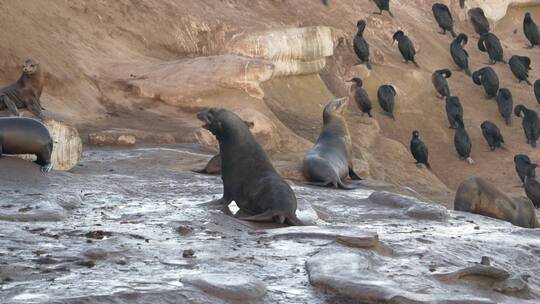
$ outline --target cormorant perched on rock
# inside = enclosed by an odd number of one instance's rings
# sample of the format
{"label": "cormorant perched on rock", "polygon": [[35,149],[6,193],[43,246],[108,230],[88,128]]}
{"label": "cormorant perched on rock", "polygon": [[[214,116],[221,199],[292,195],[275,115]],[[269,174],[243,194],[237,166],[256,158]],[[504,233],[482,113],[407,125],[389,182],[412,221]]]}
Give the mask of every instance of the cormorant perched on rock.
{"label": "cormorant perched on rock", "polygon": [[458,127],[458,123],[455,118],[459,116],[462,120],[463,118],[463,108],[460,102],[459,97],[455,96],[448,96],[450,97],[446,97],[446,103],[445,107],[447,115],[448,120],[450,125],[449,128],[455,129]]}
{"label": "cormorant perched on rock", "polygon": [[480,35],[487,33],[490,31],[490,26],[488,21],[482,9],[477,7],[469,10],[468,13],[471,19],[471,22],[473,26],[476,33]]}
{"label": "cormorant perched on rock", "polygon": [[481,126],[482,133],[488,144],[490,148],[493,152],[496,148],[500,148],[502,144],[504,141],[503,137],[499,129],[495,124],[491,122],[486,120],[481,125]]}
{"label": "cormorant perched on rock", "polygon": [[513,99],[511,91],[506,88],[500,88],[497,95],[496,100],[499,112],[503,118],[507,126],[511,124],[511,119],[513,107]]}
{"label": "cormorant perched on rock", "polygon": [[511,70],[513,74],[518,80],[518,82],[525,81],[528,85],[532,85],[528,79],[529,75],[529,70],[531,70],[530,66],[531,62],[530,58],[526,56],[522,56],[514,55],[510,58],[509,63],[509,65]]}
{"label": "cormorant perched on rock", "polygon": [[469,135],[465,129],[462,116],[456,115],[455,120],[457,122],[458,126],[455,131],[454,142],[455,148],[461,160],[466,160],[470,165],[475,164],[473,160],[470,156],[472,148],[472,144]]}
{"label": "cormorant perched on rock", "polygon": [[526,37],[529,41],[531,44],[531,48],[532,48],[536,45],[540,46],[540,33],[538,27],[532,18],[530,13],[528,11],[525,15],[523,23],[523,30]]}
{"label": "cormorant perched on rock", "polygon": [[456,34],[453,27],[454,27],[453,22],[453,18],[449,9],[445,4],[439,3],[435,3],[432,7],[432,11],[435,18],[439,26],[443,31],[441,34],[446,34],[446,31],[449,31],[451,33],[452,37],[456,37]]}
{"label": "cormorant perched on rock", "polygon": [[487,52],[489,56],[490,60],[489,64],[495,64],[496,62],[500,62],[507,63],[504,59],[504,52],[501,44],[499,38],[495,34],[491,33],[486,33],[481,35],[478,44],[478,49],[483,52]]}
{"label": "cormorant perched on rock", "polygon": [[416,161],[416,164],[424,164],[428,169],[432,169],[428,161],[428,149],[426,145],[424,143],[419,137],[419,131],[415,130],[412,133],[412,138],[410,144],[410,149],[411,153]]}
{"label": "cormorant perched on rock", "polygon": [[450,78],[452,74],[450,70],[448,69],[439,69],[441,70],[436,70],[432,75],[432,82],[436,90],[440,96],[440,98],[442,98],[450,96],[450,91],[448,83],[447,78]]}
{"label": "cormorant perched on rock", "polygon": [[369,45],[363,36],[364,31],[367,23],[363,20],[359,20],[357,23],[357,28],[358,30],[354,38],[353,43],[353,48],[355,52],[361,63],[365,63],[367,68],[371,70],[371,64],[369,59],[370,55]]}
{"label": "cormorant perched on rock", "polygon": [[403,31],[399,30],[393,35],[393,44],[397,39],[398,43],[398,47],[400,52],[406,63],[410,61],[414,63],[417,67],[419,66],[415,60],[414,56],[415,58],[416,51],[412,42],[404,33]]}
{"label": "cormorant perched on rock", "polygon": [[372,104],[368,94],[367,93],[363,88],[363,83],[361,79],[357,77],[355,77],[350,80],[354,84],[350,87],[357,105],[362,112],[362,117],[366,112],[370,118],[371,116],[372,118],[371,112],[372,108]]}
{"label": "cormorant perched on rock", "polygon": [[453,59],[457,66],[462,70],[464,70],[467,75],[471,76],[471,74],[468,61],[469,55],[467,51],[464,48],[468,41],[468,35],[461,33],[455,38],[451,44],[450,48],[450,52]]}
{"label": "cormorant perched on rock", "polygon": [[529,144],[533,147],[535,147],[538,139],[540,135],[540,121],[537,111],[531,110],[520,104],[515,107],[514,112],[516,116],[520,117],[523,112],[523,119],[522,124],[526,139],[527,139],[527,144]]}
{"label": "cormorant perched on rock", "polygon": [[528,156],[524,154],[518,154],[514,156],[514,162],[516,171],[522,183],[526,182],[525,181],[525,177],[528,176],[534,178],[535,178],[535,170],[538,166],[537,164],[533,163],[532,162]]}
{"label": "cormorant perched on rock", "polygon": [[373,0],[379,9],[379,12],[374,12],[374,14],[377,14],[382,15],[382,13],[384,10],[388,11],[389,15],[393,18],[394,17],[391,11],[390,12],[389,2],[391,1],[387,0]]}
{"label": "cormorant perched on rock", "polygon": [[526,177],[525,175],[524,186],[525,192],[527,196],[531,201],[536,209],[540,208],[540,184],[536,179],[531,177],[528,174]]}
{"label": "cormorant perched on rock", "polygon": [[488,99],[496,97],[499,87],[499,79],[495,71],[490,67],[484,67],[474,72],[472,75],[473,82],[478,85],[482,85]]}
{"label": "cormorant perched on rock", "polygon": [[394,110],[396,92],[395,89],[392,85],[383,85],[379,87],[377,94],[379,103],[381,107],[385,112],[387,114],[395,121]]}

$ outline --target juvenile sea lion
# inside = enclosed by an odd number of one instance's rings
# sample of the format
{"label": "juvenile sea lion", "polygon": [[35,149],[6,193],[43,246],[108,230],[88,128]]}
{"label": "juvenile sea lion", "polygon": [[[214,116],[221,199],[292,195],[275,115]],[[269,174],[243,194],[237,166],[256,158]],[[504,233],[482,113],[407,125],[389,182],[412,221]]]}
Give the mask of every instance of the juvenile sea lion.
{"label": "juvenile sea lion", "polygon": [[397,95],[395,88],[391,85],[384,85],[380,86],[377,93],[379,104],[386,114],[390,116],[393,120],[395,120],[394,111],[395,99],[396,93]]}
{"label": "juvenile sea lion", "polygon": [[531,44],[530,48],[532,48],[536,45],[540,46],[540,33],[538,27],[532,18],[530,12],[526,12],[523,23],[523,31],[526,37],[529,41]]}
{"label": "juvenile sea lion", "polygon": [[477,7],[477,8],[470,9],[468,12],[472,24],[476,33],[480,35],[487,33],[490,31],[490,26],[488,21],[482,9]]}
{"label": "juvenile sea lion", "polygon": [[450,49],[451,55],[454,61],[458,67],[462,70],[464,70],[467,75],[471,76],[471,74],[468,61],[469,55],[467,51],[464,48],[468,41],[468,35],[461,33],[455,38],[451,44]]}
{"label": "juvenile sea lion", "polygon": [[534,82],[533,87],[534,93],[538,104],[540,104],[540,79],[539,79]]}
{"label": "juvenile sea lion", "polygon": [[449,9],[445,4],[439,3],[435,3],[432,7],[432,11],[435,18],[439,26],[442,30],[442,34],[446,34],[446,31],[449,31],[451,33],[452,37],[456,37],[456,33],[454,32],[453,23],[453,18]]}
{"label": "juvenile sea lion", "polygon": [[492,151],[493,151],[497,148],[501,147],[502,143],[504,143],[504,139],[498,127],[493,123],[487,120],[481,124],[481,127],[482,133],[488,144],[491,150]]}
{"label": "juvenile sea lion", "polygon": [[410,150],[413,157],[416,161],[416,164],[424,164],[428,169],[432,169],[428,161],[428,149],[426,145],[424,143],[419,137],[419,131],[415,130],[412,133],[412,138],[410,144]]}
{"label": "juvenile sea lion", "polygon": [[410,61],[414,63],[417,67],[419,66],[414,57],[415,57],[416,51],[412,42],[404,33],[403,31],[399,30],[393,35],[393,42],[394,44],[397,39],[398,43],[398,48],[400,52],[406,63]]}
{"label": "juvenile sea lion", "polygon": [[209,161],[205,167],[206,168],[191,170],[194,172],[204,174],[216,175],[221,174],[221,158],[220,154],[217,154],[209,160]]}
{"label": "juvenile sea lion", "polygon": [[390,10],[389,3],[391,1],[387,0],[372,0],[377,6],[379,10],[379,12],[374,12],[374,14],[382,15],[382,13],[385,9],[393,19],[394,16]]}
{"label": "juvenile sea lion", "polygon": [[369,45],[363,36],[364,31],[367,23],[363,20],[359,20],[357,23],[357,28],[358,30],[354,38],[353,43],[353,48],[355,52],[361,63],[365,63],[367,68],[371,69]]}
{"label": "juvenile sea lion", "polygon": [[257,142],[244,121],[234,113],[220,108],[211,108],[197,114],[197,118],[204,123],[203,127],[207,129],[215,135],[219,143],[220,153],[222,160],[222,177],[224,189],[223,198],[208,203],[212,205],[227,206],[234,200],[240,209],[239,212],[251,215],[240,219],[252,221],[273,221],[281,224],[302,225],[301,221],[296,217],[297,201],[294,193],[286,181],[277,173],[265,152]]}
{"label": "juvenile sea lion", "polygon": [[515,115],[519,117],[523,114],[522,126],[527,140],[527,144],[529,144],[533,147],[535,147],[538,139],[540,135],[540,121],[537,111],[531,110],[520,104],[515,107],[514,110]]}
{"label": "juvenile sea lion", "polygon": [[454,129],[458,128],[458,122],[457,124],[456,117],[458,116],[462,118],[463,116],[463,108],[460,102],[459,97],[455,96],[448,96],[450,97],[446,97],[446,102],[445,107],[448,120],[450,125],[449,128]]}
{"label": "juvenile sea lion", "polygon": [[525,192],[527,196],[531,201],[536,209],[540,208],[540,183],[534,178],[530,177],[530,175],[526,175],[525,178],[524,182],[524,186]]}
{"label": "juvenile sea lion", "polygon": [[20,116],[18,109],[26,108],[34,115],[43,120],[42,107],[39,101],[43,88],[44,79],[42,71],[38,63],[34,62],[32,59],[28,59],[23,63],[22,70],[22,74],[17,81],[0,89],[0,110],[8,109],[13,116]]}
{"label": "juvenile sea lion", "polygon": [[454,142],[455,148],[461,160],[466,160],[470,165],[475,164],[473,160],[470,156],[472,148],[472,144],[469,136],[464,126],[463,120],[462,116],[456,115],[455,120],[457,122],[458,126],[455,131]]}
{"label": "juvenile sea lion", "polygon": [[534,207],[529,200],[521,199],[516,198],[512,199],[489,183],[481,178],[475,177],[470,177],[461,183],[456,193],[454,204],[454,210],[460,211],[469,212],[486,216],[507,221],[517,226],[528,228],[540,228],[540,224],[538,221]]}
{"label": "juvenile sea lion", "polygon": [[509,63],[509,65],[512,72],[514,76],[518,79],[518,83],[521,83],[521,81],[525,81],[528,85],[532,85],[528,79],[529,75],[529,70],[531,70],[530,66],[531,62],[530,58],[526,56],[522,56],[514,55],[510,58]]}
{"label": "juvenile sea lion", "polygon": [[483,52],[487,52],[490,59],[489,64],[494,64],[497,62],[502,62],[506,64],[506,62],[504,59],[504,52],[501,44],[499,38],[495,34],[491,33],[486,33],[481,35],[478,44],[478,49]]}
{"label": "juvenile sea lion", "polygon": [[312,184],[320,186],[331,186],[335,188],[350,190],[355,188],[344,184],[343,181],[348,176],[354,180],[362,180],[354,171],[352,148],[351,140],[347,124],[342,114],[348,102],[348,98],[341,98],[329,102],[324,109],[323,114],[323,128],[315,145],[307,154],[304,158],[302,168],[305,178]]}
{"label": "juvenile sea lion", "polygon": [[484,67],[474,72],[472,75],[473,82],[478,85],[482,85],[486,94],[486,98],[490,99],[491,98],[496,97],[499,87],[499,79],[495,71],[490,67]]}
{"label": "juvenile sea lion", "polygon": [[35,163],[41,166],[41,171],[47,173],[53,169],[51,162],[51,157],[53,149],[53,140],[47,128],[40,122],[34,119],[13,117],[7,118],[0,118],[0,156],[5,155],[32,154],[37,157]]}
{"label": "juvenile sea lion", "polygon": [[361,79],[357,77],[354,77],[349,81],[354,83],[351,87],[351,92],[352,92],[357,105],[362,112],[363,116],[366,112],[370,118],[371,116],[372,118],[371,112],[372,108],[372,104],[368,94],[367,93],[363,87],[363,83]]}
{"label": "juvenile sea lion", "polygon": [[506,88],[500,88],[497,95],[496,100],[499,112],[503,118],[507,126],[511,124],[511,120],[513,107],[513,99],[511,91]]}
{"label": "juvenile sea lion", "polygon": [[432,75],[432,82],[441,99],[450,96],[450,91],[448,83],[447,78],[450,78],[452,74],[450,70],[448,69],[442,69],[440,70],[436,70]]}
{"label": "juvenile sea lion", "polygon": [[530,158],[527,155],[523,154],[518,154],[514,156],[514,162],[516,171],[522,183],[526,182],[525,181],[525,177],[528,176],[532,178],[535,178],[535,169],[539,166],[536,164],[531,162]]}

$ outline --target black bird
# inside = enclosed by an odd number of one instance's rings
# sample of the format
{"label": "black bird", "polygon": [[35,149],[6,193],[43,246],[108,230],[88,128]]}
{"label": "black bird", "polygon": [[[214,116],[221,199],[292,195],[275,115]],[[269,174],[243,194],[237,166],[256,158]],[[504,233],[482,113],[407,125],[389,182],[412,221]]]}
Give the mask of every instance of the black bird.
{"label": "black bird", "polygon": [[535,179],[527,175],[526,177],[525,175],[524,186],[525,192],[527,196],[531,201],[536,209],[540,208],[540,183]]}
{"label": "black bird", "polygon": [[490,26],[488,21],[482,9],[477,7],[469,10],[468,13],[471,19],[471,22],[474,28],[476,33],[480,35],[487,33],[490,31]]}
{"label": "black bird", "polygon": [[382,15],[382,12],[386,10],[392,18],[394,17],[391,11],[390,12],[389,2],[391,1],[387,0],[373,0],[373,1],[377,6],[379,10],[379,12],[374,12],[374,14],[377,14]]}
{"label": "black bird", "polygon": [[503,118],[507,126],[511,124],[511,120],[513,107],[513,99],[511,91],[506,88],[500,88],[497,95],[496,100],[499,112]]}
{"label": "black bird", "polygon": [[514,55],[510,58],[509,63],[509,65],[511,70],[513,74],[518,80],[519,84],[521,81],[525,81],[528,85],[532,85],[528,79],[529,75],[529,70],[531,70],[530,66],[531,62],[530,58],[526,56],[522,56]]}
{"label": "black bird", "polygon": [[440,96],[440,98],[442,98],[450,96],[450,91],[448,83],[447,78],[450,78],[452,74],[450,70],[448,69],[443,69],[439,70],[436,70],[432,75],[432,82],[436,90]]}
{"label": "black bird", "polygon": [[465,6],[465,0],[459,0],[460,7],[463,9]]}
{"label": "black bird", "polygon": [[379,87],[377,94],[379,103],[381,107],[385,112],[387,114],[395,121],[394,110],[396,92],[395,89],[392,85],[383,85]]}
{"label": "black bird", "polygon": [[410,61],[414,63],[417,67],[419,66],[415,60],[414,58],[416,53],[416,51],[412,42],[404,33],[403,31],[399,30],[393,35],[393,44],[397,39],[398,43],[398,47],[400,52],[406,63]]}
{"label": "black bird", "polygon": [[486,98],[490,99],[491,98],[496,97],[499,87],[499,79],[495,71],[490,67],[484,67],[474,72],[472,75],[473,82],[478,85],[482,85],[486,94]]}
{"label": "black bird", "polygon": [[426,145],[424,143],[419,137],[419,131],[415,130],[412,133],[412,138],[410,144],[410,151],[413,157],[416,161],[416,164],[424,164],[428,169],[432,169],[428,161],[428,149]]}
{"label": "black bird", "polygon": [[490,148],[493,152],[496,148],[500,148],[502,144],[504,141],[503,137],[499,129],[495,124],[491,122],[486,120],[481,125],[481,126],[482,133],[488,144]]}
{"label": "black bird", "polygon": [[501,44],[499,38],[495,34],[491,33],[486,33],[481,35],[478,44],[478,49],[483,52],[487,52],[489,56],[490,60],[489,64],[495,64],[496,62],[500,62],[507,63],[504,59],[504,52]]}
{"label": "black bird", "polygon": [[435,3],[432,7],[432,11],[435,18],[439,26],[443,31],[441,34],[446,34],[446,31],[449,31],[451,33],[452,37],[456,37],[456,34],[453,27],[453,18],[449,9],[445,4],[439,3]]}
{"label": "black bird", "polygon": [[468,35],[461,33],[454,39],[450,46],[450,52],[453,59],[457,66],[462,70],[464,70],[467,75],[472,76],[470,71],[468,62],[469,54],[464,48],[468,41]]}
{"label": "black bird", "polygon": [[528,11],[525,15],[523,23],[523,30],[526,37],[529,41],[531,44],[531,48],[532,48],[536,45],[540,46],[540,33],[538,27],[532,18],[530,13]]}
{"label": "black bird", "polygon": [[472,148],[472,144],[469,135],[465,129],[463,121],[462,116],[456,115],[454,119],[457,122],[458,126],[455,131],[454,142],[455,148],[461,160],[466,160],[470,165],[475,164],[473,160],[470,156]]}
{"label": "black bird", "polygon": [[361,62],[361,63],[365,63],[367,68],[371,70],[371,64],[369,59],[370,55],[369,45],[363,36],[364,31],[367,23],[363,20],[359,20],[357,23],[357,28],[358,30],[354,38],[353,43],[353,47],[354,51]]}
{"label": "black bird", "polygon": [[540,104],[540,79],[539,79],[535,81],[533,86],[534,90],[534,93],[538,104]]}
{"label": "black bird", "polygon": [[354,96],[357,105],[362,112],[362,117],[366,112],[370,118],[371,116],[372,118],[371,112],[372,108],[372,104],[368,94],[367,93],[363,88],[363,83],[361,79],[356,77],[349,81],[354,83],[351,87],[351,90]]}
{"label": "black bird", "polygon": [[323,4],[326,6],[328,6],[330,1],[331,0],[322,0]]}
{"label": "black bird", "polygon": [[463,117],[463,108],[460,102],[459,97],[455,96],[448,96],[450,97],[446,97],[446,103],[445,107],[448,120],[450,125],[449,128],[454,129],[458,128],[458,122],[456,121],[456,117],[459,117],[462,121]]}
{"label": "black bird", "polygon": [[532,178],[535,178],[535,168],[539,166],[538,165],[531,162],[530,158],[527,155],[523,154],[518,154],[514,156],[514,162],[516,171],[522,183],[526,182],[525,181],[525,177],[528,176]]}
{"label": "black bird", "polygon": [[520,117],[523,112],[523,119],[522,124],[526,139],[527,139],[527,144],[529,144],[533,147],[535,147],[538,139],[540,135],[540,121],[537,111],[531,110],[520,104],[515,107],[514,112],[516,116]]}

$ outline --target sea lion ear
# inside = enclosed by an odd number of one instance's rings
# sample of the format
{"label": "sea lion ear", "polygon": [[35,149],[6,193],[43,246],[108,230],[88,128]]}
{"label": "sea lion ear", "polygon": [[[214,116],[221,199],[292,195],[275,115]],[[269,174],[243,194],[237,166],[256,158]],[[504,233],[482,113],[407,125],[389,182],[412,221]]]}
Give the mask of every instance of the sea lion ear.
{"label": "sea lion ear", "polygon": [[243,121],[249,129],[252,129],[254,127],[254,123],[252,122],[243,120]]}

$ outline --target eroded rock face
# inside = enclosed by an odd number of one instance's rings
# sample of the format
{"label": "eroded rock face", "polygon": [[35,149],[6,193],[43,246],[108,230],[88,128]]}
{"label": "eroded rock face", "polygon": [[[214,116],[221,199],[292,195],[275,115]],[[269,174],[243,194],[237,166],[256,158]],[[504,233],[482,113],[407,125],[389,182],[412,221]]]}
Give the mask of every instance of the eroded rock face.
{"label": "eroded rock face", "polygon": [[436,220],[443,220],[449,217],[448,210],[442,206],[432,203],[428,203],[422,202],[417,199],[412,197],[407,197],[389,192],[383,191],[381,192],[374,192],[369,196],[368,200],[378,205],[401,209],[402,215],[417,219]]}
{"label": "eroded rock face", "polygon": [[506,15],[507,11],[510,6],[523,6],[536,5],[540,4],[540,0],[468,0],[464,2],[468,8],[478,7],[482,8],[487,18],[494,21],[497,21],[501,19]]}
{"label": "eroded rock face", "polygon": [[181,279],[181,282],[195,286],[204,291],[221,298],[236,300],[252,300],[262,298],[266,293],[266,287],[263,282],[255,278],[249,276],[234,274],[204,273],[185,277]]}

